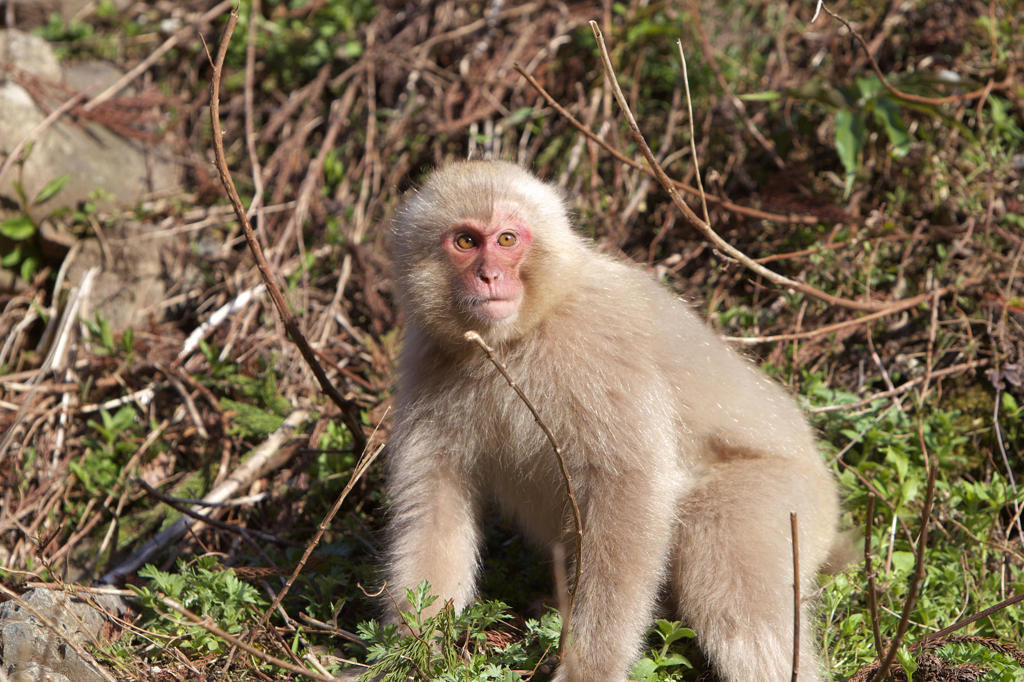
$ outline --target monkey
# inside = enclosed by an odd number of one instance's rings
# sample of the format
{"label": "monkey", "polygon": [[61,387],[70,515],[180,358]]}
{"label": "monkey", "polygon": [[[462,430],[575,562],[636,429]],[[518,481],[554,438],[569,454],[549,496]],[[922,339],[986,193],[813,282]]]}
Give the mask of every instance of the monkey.
{"label": "monkey", "polygon": [[[553,679],[557,682],[624,682],[663,594],[690,628],[721,679],[731,682],[771,682],[791,679],[794,638],[794,585],[790,512],[797,513],[801,595],[812,593],[816,573],[836,541],[839,506],[835,482],[816,450],[813,432],[788,392],[727,346],[686,304],[636,265],[602,253],[572,227],[563,193],[516,164],[500,161],[467,161],[445,164],[404,197],[393,217],[390,241],[396,301],[404,316],[404,339],[399,358],[395,422],[389,439],[386,474],[389,509],[385,578],[393,596],[427,579],[438,598],[429,614],[448,601],[459,611],[473,601],[479,566],[482,509],[492,503],[542,549],[560,545],[572,556],[576,532],[556,456],[528,409],[465,333],[473,329],[499,353],[516,383],[530,396],[561,448],[583,523],[581,574],[572,613],[572,631]],[[809,605],[804,603],[799,636],[799,680],[821,679]],[[387,608],[391,622],[399,622],[404,596]]]}

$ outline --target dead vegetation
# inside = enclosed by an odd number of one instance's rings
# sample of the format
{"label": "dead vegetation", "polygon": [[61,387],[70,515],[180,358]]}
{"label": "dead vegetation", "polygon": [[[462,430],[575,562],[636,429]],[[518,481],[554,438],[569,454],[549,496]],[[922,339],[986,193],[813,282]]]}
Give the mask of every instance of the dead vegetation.
{"label": "dead vegetation", "polygon": [[[398,194],[445,157],[495,156],[525,163],[565,188],[582,229],[607,250],[642,262],[804,395],[832,447],[837,472],[853,478],[862,491],[849,494],[850,525],[864,527],[864,501],[869,490],[879,501],[878,533],[903,540],[895,552],[914,550],[929,449],[942,470],[929,546],[959,547],[968,542],[984,555],[965,560],[963,606],[952,620],[944,609],[927,625],[938,629],[1024,589],[1024,93],[1019,2],[839,3],[811,25],[813,6],[797,3],[252,3],[263,19],[253,24],[246,13],[228,51],[220,102],[226,160],[274,275],[306,338],[345,402],[361,414],[370,452],[385,440],[397,326],[387,279],[386,220]],[[112,331],[89,313],[76,323],[74,291],[58,276],[64,258],[50,258],[20,291],[0,293],[0,579],[12,589],[32,584],[83,583],[114,574],[133,582],[139,551],[195,501],[229,482],[251,450],[270,439],[276,444],[232,493],[243,498],[195,507],[219,522],[181,526],[179,535],[156,548],[149,561],[170,570],[175,558],[214,555],[261,590],[269,603],[286,578],[302,568],[283,610],[292,616],[248,635],[263,650],[302,665],[287,644],[300,623],[335,647],[374,611],[356,586],[375,586],[376,533],[380,529],[379,467],[351,486],[338,516],[308,558],[302,551],[348,481],[360,453],[341,424],[341,410],[323,396],[262,288],[212,163],[208,54],[216,51],[229,3],[139,3],[114,16],[85,17],[96,27],[89,40],[71,40],[65,47],[92,52],[112,46],[125,70],[159,53],[137,77],[150,85],[142,97],[75,102],[69,114],[103,121],[119,133],[154,130],[172,146],[185,168],[184,192],[123,211],[59,217],[80,237],[138,241],[143,226],[180,243],[176,277],[148,324]],[[685,96],[674,40],[681,39],[689,62],[697,149],[711,225],[731,245],[769,269],[829,295],[862,304],[861,311],[771,283],[713,246],[685,222],[646,167],[604,77],[588,22],[596,19],[607,40],[625,98],[660,163],[699,215]],[[161,673],[141,645],[118,671],[125,679],[199,679],[198,671],[230,672],[234,679],[282,676],[226,650],[163,658]],[[878,471],[895,468],[874,432],[894,429],[894,414],[914,425],[907,440],[921,442],[920,456],[901,480],[922,484],[909,493]],[[1004,486],[998,510],[983,535],[965,516],[976,503],[957,498],[953,481]],[[954,664],[934,651],[959,636],[922,648],[917,662],[928,679],[984,679],[984,665]],[[1020,614],[980,630],[982,646],[1019,660]],[[899,613],[905,580],[891,577],[895,538],[880,557],[879,594]],[[851,679],[871,679],[875,671],[854,653],[837,655]],[[72,94],[33,83],[48,111]],[[162,114],[139,128],[125,107]],[[866,600],[867,581],[851,573],[851,594]],[[944,589],[934,576],[922,585],[925,594]]]}

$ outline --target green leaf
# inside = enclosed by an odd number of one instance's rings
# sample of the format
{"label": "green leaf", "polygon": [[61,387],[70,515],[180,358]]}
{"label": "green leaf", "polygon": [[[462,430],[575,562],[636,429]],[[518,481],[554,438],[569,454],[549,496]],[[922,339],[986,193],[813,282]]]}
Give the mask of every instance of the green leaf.
{"label": "green leaf", "polygon": [[121,342],[122,349],[125,353],[129,353],[133,350],[134,342],[134,333],[133,328],[129,327],[123,332]]}
{"label": "green leaf", "polygon": [[796,99],[820,103],[827,108],[839,110],[847,106],[847,101],[842,92],[830,85],[822,79],[811,79],[794,88],[785,91],[784,96]]}
{"label": "green leaf", "polygon": [[244,437],[263,437],[275,431],[283,423],[284,418],[270,413],[248,404],[226,398],[222,398],[220,402],[222,409],[235,411],[237,413],[234,419],[234,423],[230,429],[231,435],[240,435]]}
{"label": "green leaf", "polygon": [[517,125],[532,118],[534,114],[534,111],[532,107],[523,107],[511,113],[505,120],[505,127],[511,127]]}
{"label": "green leaf", "polygon": [[11,251],[5,254],[0,259],[0,264],[4,267],[12,267],[16,265],[21,261],[23,253],[21,246],[14,246]]}
{"label": "green leaf", "polygon": [[355,59],[361,56],[363,52],[363,44],[357,40],[349,40],[344,45],[344,51],[346,58]]}
{"label": "green leaf", "polygon": [[897,651],[897,657],[901,666],[906,674],[908,680],[914,679],[914,673],[918,668],[914,655],[902,648]]}
{"label": "green leaf", "polygon": [[881,81],[877,77],[873,76],[868,78],[856,78],[856,84],[863,100],[868,100],[876,98],[881,92],[883,88]]}
{"label": "green leaf", "polygon": [[693,667],[692,663],[683,655],[678,653],[671,652],[660,659],[660,667],[680,666],[681,665],[689,668]]}
{"label": "green leaf", "polygon": [[64,174],[52,180],[42,189],[33,201],[33,205],[38,205],[43,203],[51,198],[59,192],[67,183],[70,179],[70,174]]}
{"label": "green leaf", "polygon": [[835,122],[835,144],[838,155],[846,173],[844,197],[848,197],[850,193],[859,168],[859,153],[863,145],[865,136],[865,127],[862,114],[855,114],[850,109],[842,108],[837,111]]}
{"label": "green leaf", "polygon": [[[12,180],[12,185],[19,200],[19,204],[23,207],[27,205],[27,197],[22,183],[18,180]],[[27,146],[26,151],[22,158],[27,158],[28,150]]]}
{"label": "green leaf", "polygon": [[19,273],[22,280],[28,282],[38,270],[39,266],[39,262],[37,258],[30,255],[23,260],[20,266]]}
{"label": "green leaf", "polygon": [[898,159],[906,156],[910,148],[910,136],[909,131],[901,115],[899,106],[889,97],[878,99],[872,113],[876,121],[882,125],[893,148],[890,153]]}
{"label": "green leaf", "polygon": [[106,350],[113,350],[114,346],[113,332],[107,319],[98,315],[97,313],[97,320],[99,325],[100,337],[102,345]]}
{"label": "green leaf", "polygon": [[909,460],[905,453],[890,446],[885,447],[885,459],[886,463],[894,467],[897,473],[899,480],[903,481],[906,477],[909,469]]}
{"label": "green leaf", "polygon": [[684,638],[693,638],[697,635],[692,629],[682,626],[677,622],[664,619],[657,619],[656,624],[657,630],[665,645],[667,646],[679,639]]}
{"label": "green leaf", "polygon": [[658,664],[654,661],[648,658],[642,658],[634,664],[630,672],[630,680],[645,681],[653,677],[658,668]]}
{"label": "green leaf", "polygon": [[764,91],[740,95],[740,99],[744,101],[760,102],[777,100],[781,98],[781,93],[773,90],[767,90],[769,91]]}
{"label": "green leaf", "polygon": [[33,236],[37,230],[35,223],[27,215],[22,214],[0,222],[0,235],[14,241],[23,241]]}
{"label": "green leaf", "polygon": [[915,564],[915,556],[913,553],[906,551],[895,551],[892,555],[892,566],[899,572],[910,572],[913,568]]}

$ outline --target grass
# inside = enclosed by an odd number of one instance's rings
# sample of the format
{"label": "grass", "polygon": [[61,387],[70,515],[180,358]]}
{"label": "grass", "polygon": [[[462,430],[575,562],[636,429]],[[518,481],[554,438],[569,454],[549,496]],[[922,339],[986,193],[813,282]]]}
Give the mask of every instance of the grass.
{"label": "grass", "polygon": [[[831,679],[866,680],[879,653],[894,637],[915,584],[895,678],[1018,680],[1024,675],[1024,606],[1011,603],[949,634],[928,636],[1023,592],[1024,453],[1024,218],[1019,175],[1024,112],[1014,64],[1022,62],[1020,2],[1008,0],[981,7],[911,2],[889,14],[870,3],[850,3],[840,11],[870,43],[884,79],[905,92],[936,98],[988,88],[986,94],[933,102],[912,101],[888,91],[841,23],[824,16],[809,24],[811,8],[762,2],[613,4],[608,18],[510,6],[438,2],[433,12],[364,3],[264,2],[255,26],[253,76],[244,75],[250,1],[229,52],[222,104],[228,160],[246,201],[255,185],[245,140],[245,87],[253,89],[254,144],[263,172],[263,215],[256,220],[291,304],[334,382],[360,406],[365,430],[386,441],[398,334],[387,274],[386,220],[398,196],[435,163],[473,147],[522,162],[563,184],[580,227],[604,249],[646,264],[667,285],[694,301],[722,334],[754,340],[742,347],[802,401],[844,494],[843,524],[859,534],[856,562],[819,582],[820,633]],[[84,587],[125,560],[182,513],[150,495],[140,481],[188,504],[231,476],[300,409],[309,415],[279,447],[277,464],[248,483],[241,503],[215,509],[223,524],[196,529],[131,575],[126,596],[139,615],[99,652],[126,679],[195,679],[199,672],[227,680],[300,678],[277,662],[304,666],[315,680],[360,662],[390,679],[511,680],[550,675],[561,619],[545,603],[552,587],[547,563],[496,517],[489,526],[481,601],[460,614],[409,615],[421,633],[407,638],[376,622],[385,508],[379,464],[354,485],[308,560],[300,558],[352,475],[359,455],[334,406],[322,397],[266,302],[258,298],[208,331],[196,350],[178,358],[188,334],[257,282],[211,172],[203,43],[191,36],[146,71],[160,98],[158,130],[186,163],[186,194],[118,211],[99,211],[86,199],[77,211],[45,216],[45,194],[16,197],[3,217],[2,270],[20,289],[0,294],[0,431],[13,434],[0,447],[0,582],[17,592],[38,581]],[[65,256],[53,254],[40,226],[62,220],[80,237],[129,238],[140,224],[203,226],[182,233],[182,250],[165,257],[189,262],[196,274],[146,326],[119,330],[93,314],[68,339],[76,361],[56,373],[43,366],[66,295],[56,275]],[[759,218],[712,202],[712,224],[730,243],[784,275],[842,297],[889,302],[942,290],[915,306],[873,319],[768,284],[714,251],[688,229],[656,186],[588,141],[517,76],[511,63],[523,63],[578,120],[631,158],[637,153],[605,87],[587,19],[600,20],[629,103],[671,176],[690,181],[689,140],[673,40],[681,38],[690,63],[698,152],[709,192],[776,216]],[[116,11],[106,2],[72,20],[25,16],[69,57],[107,57],[130,67],[166,39],[166,26],[209,8],[194,1],[172,16],[157,6]],[[636,680],[705,680],[706,664],[687,624],[658,619],[632,672]],[[937,470],[919,580],[914,577],[930,466]],[[247,651],[168,606],[168,596],[258,652]],[[344,126],[332,147],[324,143],[334,101]],[[298,566],[302,569],[277,612],[262,616]],[[864,538],[872,561],[877,616],[871,616]],[[289,227],[299,197],[309,206],[305,220]],[[323,176],[306,177],[323,150]],[[426,605],[430,588],[421,585],[412,603]],[[937,77],[941,69],[959,75],[959,86]],[[215,46],[221,22],[202,31]]]}

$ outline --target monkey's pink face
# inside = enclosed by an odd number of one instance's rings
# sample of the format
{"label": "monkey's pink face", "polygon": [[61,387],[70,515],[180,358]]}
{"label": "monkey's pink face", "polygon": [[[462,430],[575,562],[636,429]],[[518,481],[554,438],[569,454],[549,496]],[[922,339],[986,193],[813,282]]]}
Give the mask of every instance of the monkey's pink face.
{"label": "monkey's pink face", "polygon": [[442,247],[457,273],[456,287],[460,300],[470,314],[495,323],[508,319],[517,312],[522,301],[524,288],[519,271],[530,246],[531,234],[527,225],[517,214],[516,207],[497,205],[488,223],[472,220],[461,221],[443,234]]}

